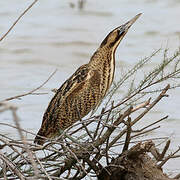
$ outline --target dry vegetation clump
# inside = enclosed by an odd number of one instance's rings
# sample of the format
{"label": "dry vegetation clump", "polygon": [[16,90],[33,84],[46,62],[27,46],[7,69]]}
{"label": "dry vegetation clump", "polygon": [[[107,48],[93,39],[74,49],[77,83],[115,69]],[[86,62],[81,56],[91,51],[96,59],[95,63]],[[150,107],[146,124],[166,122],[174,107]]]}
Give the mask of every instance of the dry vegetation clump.
{"label": "dry vegetation clump", "polygon": [[[33,139],[27,139],[24,133],[35,135],[31,132],[28,132],[20,126],[17,114],[17,108],[8,101],[25,96],[30,95],[43,86],[50,78],[54,73],[42,85],[28,93],[8,98],[1,102],[0,114],[8,110],[12,110],[12,115],[15,125],[0,123],[0,125],[4,125],[16,128],[20,136],[20,140],[15,140],[3,134],[0,134],[0,160],[0,164],[1,168],[0,173],[0,177],[6,179],[82,179],[85,177],[92,179],[96,178],[101,179],[145,179],[149,180],[164,179],[169,179],[162,171],[163,165],[172,158],[179,157],[178,153],[180,149],[168,155],[167,154],[170,144],[170,140],[163,139],[165,144],[162,153],[158,151],[154,142],[150,137],[143,141],[141,137],[161,127],[157,124],[168,118],[168,116],[163,117],[159,120],[155,120],[150,124],[135,130],[134,127],[137,123],[144,120],[144,116],[161,101],[167,101],[168,96],[167,92],[173,88],[178,88],[179,84],[177,83],[170,87],[171,80],[174,82],[179,80],[180,70],[179,64],[180,60],[180,51],[178,50],[170,57],[167,56],[167,51],[165,49],[162,63],[158,64],[155,68],[144,76],[142,80],[135,84],[133,80],[136,73],[160,51],[157,51],[149,57],[142,60],[131,69],[123,75],[121,79],[117,82],[107,96],[102,109],[98,115],[98,113],[76,123],[65,131],[66,136],[63,134],[56,140],[47,139],[47,143],[42,147],[33,143]],[[130,86],[129,90],[121,99],[116,102],[111,100],[119,86],[123,87],[123,85],[126,81],[130,82]],[[77,143],[66,138],[68,134],[78,141]],[[133,147],[132,142],[138,139],[138,141]],[[178,175],[173,179],[178,179],[180,175]],[[166,84],[165,88],[160,88]],[[171,68],[167,67],[171,64]]]}

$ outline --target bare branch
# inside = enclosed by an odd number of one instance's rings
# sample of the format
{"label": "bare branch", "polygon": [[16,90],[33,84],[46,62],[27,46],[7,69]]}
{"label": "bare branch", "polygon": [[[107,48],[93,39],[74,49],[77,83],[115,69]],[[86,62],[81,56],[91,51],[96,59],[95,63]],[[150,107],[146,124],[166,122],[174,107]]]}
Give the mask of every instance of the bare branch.
{"label": "bare branch", "polygon": [[13,108],[11,109],[12,111],[13,117],[15,124],[17,128],[22,141],[25,147],[25,149],[29,156],[30,160],[32,164],[32,166],[34,170],[35,176],[36,174],[37,180],[39,177],[39,170],[38,170],[36,162],[34,160],[32,151],[30,151],[29,147],[28,147],[26,139],[21,130],[19,122],[19,119],[16,112],[17,108]]}
{"label": "bare branch", "polygon": [[134,112],[142,108],[146,108],[150,103],[151,98],[149,98],[148,101],[145,102],[139,105],[132,109],[132,112]]}
{"label": "bare branch", "polygon": [[48,78],[48,79],[41,84],[41,85],[34,89],[26,93],[19,95],[13,97],[7,98],[0,102],[9,101],[15,99],[17,99],[24,96],[31,95],[36,91],[43,87],[52,77],[57,71],[57,68]]}
{"label": "bare branch", "polygon": [[21,180],[25,180],[25,178],[21,172],[17,169],[15,164],[13,164],[0,150],[0,157],[7,165],[19,178]]}
{"label": "bare branch", "polygon": [[34,0],[34,2],[30,4],[27,8],[27,10],[26,8],[23,12],[12,25],[9,29],[0,39],[1,42],[9,33],[14,27],[18,22],[29,10],[38,0]]}
{"label": "bare branch", "polygon": [[127,124],[127,130],[125,142],[122,152],[124,152],[128,150],[129,145],[131,138],[131,131],[132,133],[131,124],[131,119],[132,118],[128,117]]}
{"label": "bare branch", "polygon": [[[136,123],[146,114],[162,99],[166,93],[167,91],[170,87],[169,83],[163,90],[157,98],[145,109],[147,110],[145,110],[137,117],[131,122],[131,126],[132,126]],[[126,132],[126,129],[122,131],[111,141],[110,146],[111,146],[118,141],[118,139],[122,137]]]}
{"label": "bare branch", "polygon": [[160,169],[169,159],[173,158],[173,157],[176,153],[180,151],[180,146],[176,151],[168,156],[159,164],[156,166]]}

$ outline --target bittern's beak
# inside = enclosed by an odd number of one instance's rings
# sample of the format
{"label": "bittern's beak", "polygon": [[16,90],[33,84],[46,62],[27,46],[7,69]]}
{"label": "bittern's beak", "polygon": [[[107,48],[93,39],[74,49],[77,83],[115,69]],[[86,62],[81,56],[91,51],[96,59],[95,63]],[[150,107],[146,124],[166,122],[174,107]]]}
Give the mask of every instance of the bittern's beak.
{"label": "bittern's beak", "polygon": [[126,34],[128,30],[132,25],[132,23],[133,25],[135,21],[140,17],[142,13],[137,14],[134,18],[133,18],[126,23],[122,25],[117,28],[119,31],[119,35]]}
{"label": "bittern's beak", "polygon": [[138,14],[136,16],[126,23],[116,28],[110,32],[102,42],[100,46],[100,47],[107,46],[108,46],[114,49],[114,51],[115,51],[117,47],[125,35],[128,31],[129,29],[135,21],[139,18],[142,13]]}

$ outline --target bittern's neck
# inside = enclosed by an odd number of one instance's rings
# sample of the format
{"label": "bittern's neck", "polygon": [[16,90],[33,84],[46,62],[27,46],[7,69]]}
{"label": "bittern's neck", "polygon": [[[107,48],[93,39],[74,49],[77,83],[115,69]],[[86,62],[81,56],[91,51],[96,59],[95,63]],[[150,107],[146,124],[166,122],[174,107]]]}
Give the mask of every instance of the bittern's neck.
{"label": "bittern's neck", "polygon": [[97,50],[91,58],[89,64],[89,65],[95,67],[93,68],[98,68],[104,66],[107,62],[109,66],[111,63],[112,65],[112,61],[114,65],[115,56],[114,58],[114,56],[116,49],[117,48],[110,48],[106,46],[103,47],[101,47],[97,49]]}
{"label": "bittern's neck", "polygon": [[101,93],[104,96],[111,85],[114,77],[115,65],[115,58],[114,53],[115,55],[115,49],[105,47],[100,47],[94,54],[91,59],[89,63],[90,68],[94,70],[97,70],[101,77],[101,81],[100,83],[102,88]]}

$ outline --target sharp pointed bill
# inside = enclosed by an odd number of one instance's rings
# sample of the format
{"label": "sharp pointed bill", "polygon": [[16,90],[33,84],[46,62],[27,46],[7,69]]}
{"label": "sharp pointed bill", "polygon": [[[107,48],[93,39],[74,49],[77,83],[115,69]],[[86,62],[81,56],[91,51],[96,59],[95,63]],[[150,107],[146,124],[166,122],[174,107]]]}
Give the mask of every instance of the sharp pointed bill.
{"label": "sharp pointed bill", "polygon": [[133,25],[131,24],[135,24],[133,23],[143,14],[141,13],[137,15],[126,23],[124,25],[127,30],[129,28]]}
{"label": "sharp pointed bill", "polygon": [[138,14],[133,18],[126,23],[122,25],[117,28],[119,31],[119,35],[126,33],[127,33],[127,32],[129,29],[136,21],[142,14],[143,13],[140,13]]}

